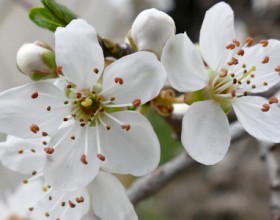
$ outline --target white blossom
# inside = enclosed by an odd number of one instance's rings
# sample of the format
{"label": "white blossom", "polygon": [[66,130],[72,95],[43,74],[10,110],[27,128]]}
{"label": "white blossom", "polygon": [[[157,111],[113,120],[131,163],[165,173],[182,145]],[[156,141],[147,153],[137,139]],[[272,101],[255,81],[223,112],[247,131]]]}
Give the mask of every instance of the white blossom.
{"label": "white blossom", "polygon": [[[49,156],[44,173],[48,182],[55,188],[61,188],[65,190],[73,190],[87,185],[97,174],[101,165],[108,171],[124,174],[143,175],[153,170],[159,164],[160,150],[159,143],[152,127],[146,118],[136,111],[132,111],[127,109],[143,104],[157,96],[163,86],[166,75],[164,68],[154,54],[147,52],[140,52],[121,58],[105,68],[103,52],[98,43],[96,31],[83,20],[79,19],[73,21],[65,28],[58,28],[55,34],[55,46],[56,62],[60,76],[60,86],[58,87],[49,82],[42,82],[32,83],[5,91],[0,94],[0,130],[8,134],[23,138],[47,138],[41,143]],[[61,84],[65,86],[61,91]]]}
{"label": "white blossom", "polygon": [[[251,47],[253,39],[249,37],[244,46],[235,38],[233,10],[225,3],[223,2],[217,4],[207,11],[202,26],[200,33],[200,52],[191,41],[186,34],[179,34],[169,39],[163,51],[162,57],[162,61],[168,73],[168,79],[171,85],[176,89],[182,92],[194,92],[186,95],[186,101],[199,101],[192,104],[186,113],[183,120],[182,139],[183,144],[188,153],[196,160],[205,164],[212,164],[216,163],[222,159],[226,153],[230,144],[229,123],[225,113],[227,113],[233,108],[238,119],[248,133],[259,139],[274,142],[280,142],[280,109],[274,104],[279,101],[275,98],[267,99],[257,96],[250,96],[248,95],[266,91],[280,81],[280,52],[280,42],[277,40],[262,40],[256,45]],[[206,68],[204,62],[208,65]]]}

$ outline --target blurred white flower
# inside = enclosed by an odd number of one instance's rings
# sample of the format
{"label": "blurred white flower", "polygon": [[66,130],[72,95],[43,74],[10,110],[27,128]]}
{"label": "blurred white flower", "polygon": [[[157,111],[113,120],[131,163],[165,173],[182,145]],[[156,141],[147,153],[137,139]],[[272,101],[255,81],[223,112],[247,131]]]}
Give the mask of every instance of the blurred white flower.
{"label": "blurred white flower", "polygon": [[[280,42],[276,40],[261,40],[258,45],[249,47],[252,43],[252,39],[248,38],[244,46],[236,39],[234,28],[233,12],[227,4],[221,2],[212,7],[206,14],[202,26],[200,34],[200,46],[201,52],[195,47],[186,34],[179,34],[169,39],[163,51],[162,58],[162,62],[166,68],[170,84],[176,89],[182,92],[197,92],[186,95],[186,101],[200,101],[192,104],[186,113],[183,120],[182,141],[185,148],[190,155],[196,160],[205,164],[213,164],[218,162],[223,158],[227,151],[230,144],[229,124],[226,115],[233,107],[238,119],[248,133],[261,140],[276,142],[280,142],[280,110],[274,103],[279,101],[275,98],[268,100],[258,96],[246,96],[250,93],[254,94],[266,91],[280,81]],[[210,70],[206,69],[203,60],[207,63]]]}

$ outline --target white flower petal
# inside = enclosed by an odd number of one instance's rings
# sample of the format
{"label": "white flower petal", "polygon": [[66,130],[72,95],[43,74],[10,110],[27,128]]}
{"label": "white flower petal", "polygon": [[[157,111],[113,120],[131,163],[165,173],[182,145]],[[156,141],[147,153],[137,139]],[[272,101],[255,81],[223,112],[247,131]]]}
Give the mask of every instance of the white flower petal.
{"label": "white flower petal", "polygon": [[[63,191],[69,191],[78,189],[85,186],[91,182],[97,174],[99,170],[100,165],[100,161],[97,157],[96,141],[95,128],[91,128],[85,127],[83,128],[77,123],[60,129],[51,139],[49,145],[50,147],[54,147],[55,149],[54,153],[49,156],[46,163],[46,167],[44,171],[45,178],[50,185],[55,189]],[[88,164],[81,163],[81,157],[84,153],[87,145],[87,155],[86,159]],[[87,132],[87,128],[88,130],[88,135]]]}
{"label": "white flower petal", "polygon": [[223,66],[227,61],[228,55],[231,51],[226,49],[226,46],[231,43],[234,38],[235,40],[234,21],[234,17],[233,12],[229,5],[223,2],[221,2],[216,4],[206,12],[200,33],[200,45],[203,58],[210,67],[214,71]]}
{"label": "white flower petal", "polygon": [[[56,62],[58,66],[62,67],[62,71],[68,80],[74,83],[80,88],[87,88],[92,86],[99,78],[103,70],[104,66],[104,60],[103,51],[98,42],[97,34],[94,28],[81,19],[77,19],[72,21],[71,23],[64,28],[58,28],[55,33],[55,42]],[[98,69],[98,74],[94,73],[94,69]]]}
{"label": "white flower petal", "polygon": [[[61,91],[51,83],[45,82],[39,82],[37,83],[33,83],[10,89],[0,93],[0,99],[1,103],[0,108],[0,131],[12,135],[23,138],[27,138],[40,137],[43,131],[49,133],[53,132],[63,122],[62,119],[69,114],[70,110],[64,103],[67,99]],[[40,130],[36,133],[32,132],[31,129],[32,124],[37,125]],[[30,97],[35,93],[38,93],[38,97],[34,98]],[[47,111],[49,105],[52,110]]]}
{"label": "white flower petal", "polygon": [[[85,189],[79,189],[79,190],[66,193],[65,194],[63,198],[61,198],[59,204],[64,201],[66,202],[66,207],[61,207],[61,205],[58,206],[57,215],[57,216],[52,215],[52,213],[49,214],[53,216],[54,217],[59,217],[60,220],[70,220],[68,219],[75,220],[82,220],[84,215],[87,214],[90,208],[91,200],[88,191]],[[75,198],[79,198],[83,197],[84,201],[85,202],[78,203]],[[69,207],[69,201],[73,202],[75,206],[74,208]],[[57,193],[61,194],[61,191]],[[66,211],[64,210],[67,209]]]}
{"label": "white flower petal", "polygon": [[125,124],[128,124],[132,127],[127,131],[121,128],[121,126],[108,117],[104,117],[104,122],[111,126],[111,130],[106,130],[106,128],[100,126],[100,136],[102,151],[106,158],[106,159],[102,164],[107,171],[123,174],[131,174],[137,176],[145,175],[155,169],[159,163],[160,157],[160,146],[156,135],[151,125],[147,119],[138,112],[128,111],[122,111],[109,114]]}
{"label": "white flower petal", "polygon": [[5,166],[15,171],[25,174],[31,175],[33,171],[39,172],[43,169],[45,162],[45,153],[43,149],[45,147],[42,143],[42,138],[28,139],[22,139],[10,136],[6,141],[0,143],[0,159]]}
{"label": "white flower petal", "polygon": [[24,177],[24,176],[20,174],[17,172],[15,172],[2,165],[1,161],[0,164],[0,179],[1,177],[0,186],[0,204],[2,200],[3,201],[6,203],[8,203],[5,201],[9,199],[11,195],[16,189],[21,182]]}
{"label": "white flower petal", "polygon": [[[45,190],[41,190],[48,185],[44,179],[42,175],[41,177],[29,181],[29,183],[21,186],[12,200],[11,203],[14,207],[20,208],[24,207],[28,213],[23,216],[29,219],[47,219],[46,213],[48,213],[49,219],[72,220],[81,220],[84,215],[89,211],[90,205],[90,200],[89,195],[86,189],[80,189],[75,191],[67,192],[62,192],[51,189],[53,188],[48,188]],[[81,198],[82,196],[85,202],[77,203],[75,198]],[[70,200],[75,206],[75,208],[71,208],[69,204]],[[33,208],[32,212],[28,211],[29,208]],[[63,201],[66,205],[61,206]]]}
{"label": "white flower petal", "polygon": [[208,77],[207,72],[202,59],[201,55],[199,51],[196,47],[191,41],[186,34],[179,34],[170,38],[167,42],[163,50],[161,60],[166,69],[168,76],[168,81],[173,87],[179,91],[184,92],[188,92],[198,90],[203,88],[207,85]]}
{"label": "white flower petal", "polygon": [[196,102],[190,106],[185,115],[183,119],[182,138],[182,142],[186,150],[191,157],[197,161],[204,164],[209,165],[215,164],[223,159],[227,151],[230,144],[230,136],[228,119],[218,103],[214,101],[210,100],[208,101]]}
{"label": "white flower petal", "polygon": [[232,104],[238,119],[246,131],[250,134],[256,138],[260,140],[273,142],[278,143],[280,142],[280,110],[278,106],[274,104],[270,106],[269,112],[265,112],[261,111],[263,103],[264,104],[269,102],[264,98],[256,96],[247,96],[245,97],[241,97],[233,100]]}
{"label": "white flower petal", "polygon": [[[259,44],[244,49],[245,52],[243,58],[239,62],[239,69],[244,64],[246,64],[246,69],[249,71],[252,67],[256,67],[256,70],[252,72],[256,77],[250,79],[251,82],[250,85],[246,86],[245,90],[249,92],[257,93],[261,92],[266,91],[278,83],[279,83],[280,79],[279,73],[275,70],[280,64],[280,41],[276,40],[268,40],[269,44],[265,47]],[[269,59],[268,63],[262,63],[267,56]],[[256,88],[252,89],[252,85],[256,85]],[[264,84],[266,81],[267,85],[265,87]]]}
{"label": "white flower petal", "polygon": [[[106,68],[103,77],[103,90],[102,94],[108,98],[112,97],[112,96],[116,98],[114,103],[119,104],[123,104],[132,103],[136,99],[141,99],[141,103],[143,104],[157,96],[164,85],[164,82],[166,78],[166,73],[164,68],[162,65],[157,59],[155,55],[149,52],[137,52],[131,55],[126,56],[116,61]],[[115,83],[115,79],[118,77],[123,79],[123,84]]]}
{"label": "white flower petal", "polygon": [[130,202],[127,196],[124,188],[121,184],[117,179],[117,178],[110,174],[101,172],[99,174],[89,187],[89,191],[92,192],[92,207],[96,215],[102,219],[107,220],[137,220],[138,218],[131,203]]}

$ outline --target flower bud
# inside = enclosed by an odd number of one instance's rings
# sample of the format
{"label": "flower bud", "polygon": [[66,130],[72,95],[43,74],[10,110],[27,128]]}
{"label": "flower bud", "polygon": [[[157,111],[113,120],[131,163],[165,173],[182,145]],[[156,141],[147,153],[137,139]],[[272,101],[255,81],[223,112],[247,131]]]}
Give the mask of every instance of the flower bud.
{"label": "flower bud", "polygon": [[165,13],[153,8],[154,9],[148,9],[141,12],[136,18],[128,35],[128,39],[133,47],[137,50],[144,50],[153,52],[160,58],[162,50],[166,42],[170,37],[174,35],[176,30],[174,21],[170,16]]}
{"label": "flower bud", "polygon": [[30,77],[31,79],[36,81],[39,80],[51,78],[56,78],[58,75],[56,71],[55,56],[55,55],[53,51],[50,46],[45,43],[40,41],[35,41],[37,42],[25,44],[18,50],[17,57],[17,65],[19,70],[24,74]]}

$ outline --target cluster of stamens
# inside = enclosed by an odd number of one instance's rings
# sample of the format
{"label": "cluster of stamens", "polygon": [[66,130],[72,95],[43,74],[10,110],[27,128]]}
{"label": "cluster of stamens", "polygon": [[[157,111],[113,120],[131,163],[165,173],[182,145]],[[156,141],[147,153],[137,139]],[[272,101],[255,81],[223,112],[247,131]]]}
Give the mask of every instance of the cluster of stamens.
{"label": "cluster of stamens", "polygon": [[[51,202],[54,200],[54,204],[49,210],[44,213],[45,217],[54,217],[52,216],[51,215],[51,211],[52,212],[56,209],[58,204],[65,209],[61,211],[61,213],[59,217],[54,219],[60,220],[58,219],[62,218],[67,210],[67,206],[73,209],[77,207],[77,205],[79,205],[83,204],[85,200],[84,196],[81,195],[75,198],[76,199],[71,199],[63,200],[66,194],[64,193],[60,193],[63,194],[59,196],[59,199],[53,199],[55,198],[53,197],[57,197],[59,193],[53,191],[50,185],[46,185],[42,187],[42,190],[44,194],[44,196],[40,198],[40,200],[33,206],[28,208],[30,212],[36,211],[37,208],[35,207],[37,206],[45,200]],[[30,181],[24,179],[23,183],[26,184]],[[32,181],[40,177],[43,175],[39,175],[37,178],[31,179],[29,180]]]}
{"label": "cluster of stamens", "polygon": [[[261,83],[254,83],[255,73],[258,64],[256,62],[256,66],[249,66],[245,63],[240,63],[244,59],[240,59],[245,55],[246,51],[245,48],[252,45],[254,41],[250,36],[246,41],[245,45],[241,48],[241,44],[238,40],[234,40],[224,48],[230,51],[229,55],[227,59],[226,65],[223,66],[218,73],[214,71],[212,79],[209,85],[213,98],[218,100],[218,101],[247,96],[250,90],[258,88],[262,86],[268,86],[268,82],[264,81]],[[259,41],[259,45],[262,47],[266,47],[269,45],[269,41],[265,39]],[[264,56],[261,61],[261,65],[267,64],[270,60],[269,56]],[[269,111],[269,104],[264,104],[261,111]],[[280,75],[280,66],[274,68],[275,73]]]}
{"label": "cluster of stamens", "polygon": [[[74,84],[68,84],[65,89],[65,93],[68,99],[63,102],[63,105],[67,107],[70,105],[71,113],[62,119],[62,123],[67,122],[73,119],[79,123],[81,127],[90,127],[95,125],[98,138],[99,136],[98,126],[102,126],[106,128],[106,130],[110,130],[111,126],[102,119],[105,117],[113,122],[119,124],[121,128],[125,131],[129,131],[131,129],[131,125],[123,122],[113,116],[110,112],[114,112],[114,108],[117,109],[129,107],[133,107],[135,108],[141,105],[141,100],[137,99],[133,100],[132,103],[123,104],[119,105],[113,102],[117,99],[114,97],[105,98],[102,94],[104,91],[99,91],[95,89],[92,90],[88,89],[78,90]],[[36,134],[40,134],[44,137],[48,136],[48,133],[45,131],[40,132],[40,127],[36,124],[32,124],[30,127],[31,132]],[[101,141],[97,140],[97,145],[98,151],[97,158],[104,162],[105,156],[101,152],[100,142]],[[81,155],[80,160],[84,165],[88,165],[87,155],[87,151],[88,145],[85,148],[85,153]],[[56,146],[48,146],[44,148],[45,153],[50,154],[54,154]],[[121,86],[125,83],[123,78],[119,77],[115,77],[114,83]],[[33,100],[37,99],[41,95],[36,91],[30,95]],[[59,75],[63,76],[62,67],[58,67],[57,71]],[[46,108],[47,112],[51,112],[53,108],[49,104]],[[94,74],[98,74],[99,70],[96,68],[93,69]],[[72,134],[71,140],[75,141],[76,137]],[[46,141],[44,145],[48,145]]]}

